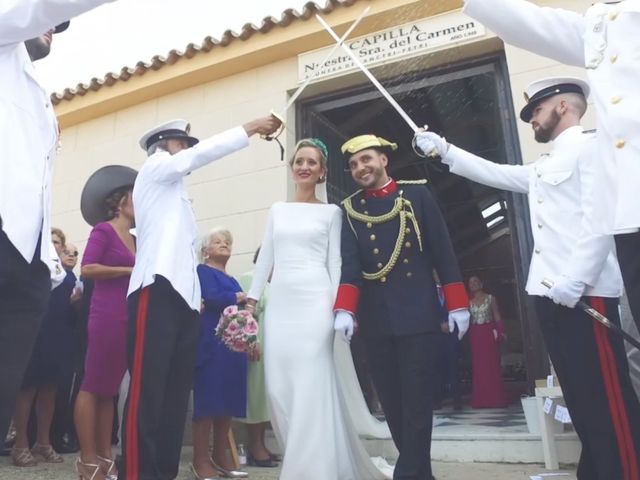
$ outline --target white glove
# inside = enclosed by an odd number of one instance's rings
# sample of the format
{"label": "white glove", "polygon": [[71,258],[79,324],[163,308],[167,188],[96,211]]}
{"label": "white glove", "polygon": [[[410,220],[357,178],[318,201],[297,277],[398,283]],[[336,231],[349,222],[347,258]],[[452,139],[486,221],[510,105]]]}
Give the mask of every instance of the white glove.
{"label": "white glove", "polygon": [[354,323],[353,316],[349,312],[341,310],[335,313],[334,326],[334,330],[340,334],[345,342],[350,343],[354,330]]}
{"label": "white glove", "polygon": [[470,319],[470,313],[468,309],[460,309],[448,313],[448,318],[449,328],[450,332],[454,332],[456,324],[458,327],[458,339],[462,339],[462,338],[467,331],[469,327]]}
{"label": "white glove", "polygon": [[444,157],[448,150],[449,146],[446,139],[430,131],[416,133],[415,138],[416,144],[425,155],[432,156],[440,155],[440,157]]}
{"label": "white glove", "polygon": [[557,279],[552,287],[551,287],[546,295],[556,303],[573,309],[583,295],[586,285],[582,282],[570,279],[569,277],[563,275]]}

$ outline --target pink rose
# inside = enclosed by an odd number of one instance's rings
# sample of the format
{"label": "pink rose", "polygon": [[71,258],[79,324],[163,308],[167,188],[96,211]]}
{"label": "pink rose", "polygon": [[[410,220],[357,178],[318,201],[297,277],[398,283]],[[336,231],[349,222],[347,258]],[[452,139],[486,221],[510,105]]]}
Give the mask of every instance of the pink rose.
{"label": "pink rose", "polygon": [[238,312],[238,307],[235,305],[230,305],[223,310],[223,315],[226,317],[233,316],[237,314]]}
{"label": "pink rose", "polygon": [[245,326],[244,330],[247,335],[254,335],[258,333],[258,331],[259,327],[257,322],[253,319],[252,319],[248,321],[246,326]]}
{"label": "pink rose", "polygon": [[236,320],[232,320],[229,324],[226,329],[226,333],[231,336],[232,336],[238,332],[240,328],[238,323]]}

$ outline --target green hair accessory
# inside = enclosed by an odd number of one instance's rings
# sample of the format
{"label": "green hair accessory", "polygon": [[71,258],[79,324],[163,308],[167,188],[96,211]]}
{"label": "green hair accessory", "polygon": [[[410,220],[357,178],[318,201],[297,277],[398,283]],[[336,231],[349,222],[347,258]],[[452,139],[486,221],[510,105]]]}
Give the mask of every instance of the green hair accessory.
{"label": "green hair accessory", "polygon": [[326,144],[321,140],[317,138],[310,138],[310,140],[322,153],[326,160],[328,160],[328,150]]}

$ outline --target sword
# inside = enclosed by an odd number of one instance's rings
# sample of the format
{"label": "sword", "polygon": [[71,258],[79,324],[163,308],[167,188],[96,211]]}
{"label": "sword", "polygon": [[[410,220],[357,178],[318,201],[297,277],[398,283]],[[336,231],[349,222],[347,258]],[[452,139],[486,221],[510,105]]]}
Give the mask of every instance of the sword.
{"label": "sword", "polygon": [[[611,321],[585,302],[580,299],[575,306],[583,311],[600,323],[621,337],[636,348],[640,350],[640,342],[627,332]],[[541,283],[546,287],[549,288],[553,287],[553,282],[548,279],[543,279]]]}
{"label": "sword", "polygon": [[[320,15],[316,13],[315,17],[338,44],[335,46],[340,46],[349,56],[354,63],[367,77],[383,96],[391,105],[412,130],[414,135],[412,146],[417,155],[423,157],[427,155],[420,151],[415,142],[416,134],[428,129],[428,125],[423,128],[419,128],[406,112],[391,95],[347,45],[343,44],[338,36]],[[436,149],[428,154],[429,157],[439,156]]]}
{"label": "sword", "polygon": [[[284,119],[286,111],[292,106],[303,91],[309,84],[314,77],[312,73],[306,79],[298,88],[289,99],[283,108],[278,112],[271,111],[271,115],[277,118],[281,122],[281,126],[278,131],[271,135],[265,135],[261,137],[269,142],[270,141],[277,139],[285,128],[285,124]],[[337,42],[327,55],[322,60],[318,65],[322,65],[328,61],[354,30],[369,11],[371,7],[367,6],[359,16],[355,20],[344,34],[343,36],[337,39]]]}

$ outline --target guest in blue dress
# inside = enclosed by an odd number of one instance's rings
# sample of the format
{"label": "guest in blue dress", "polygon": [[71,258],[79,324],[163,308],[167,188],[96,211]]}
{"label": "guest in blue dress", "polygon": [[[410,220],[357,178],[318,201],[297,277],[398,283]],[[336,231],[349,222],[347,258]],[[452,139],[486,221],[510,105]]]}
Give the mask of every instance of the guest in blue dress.
{"label": "guest in blue dress", "polygon": [[[245,472],[234,471],[235,465],[227,455],[229,447],[228,434],[231,427],[232,417],[242,417],[246,416],[247,368],[247,353],[231,352],[214,334],[222,311],[229,305],[243,305],[246,301],[246,296],[237,281],[226,273],[226,265],[231,255],[232,237],[228,229],[216,228],[204,236],[200,249],[201,263],[197,268],[202,294],[203,303],[201,317],[201,331],[196,362],[194,386],[193,442],[194,448],[191,469],[195,478],[210,478],[218,476],[240,478],[248,476]],[[212,458],[209,455],[209,440],[212,427],[214,437]]]}

